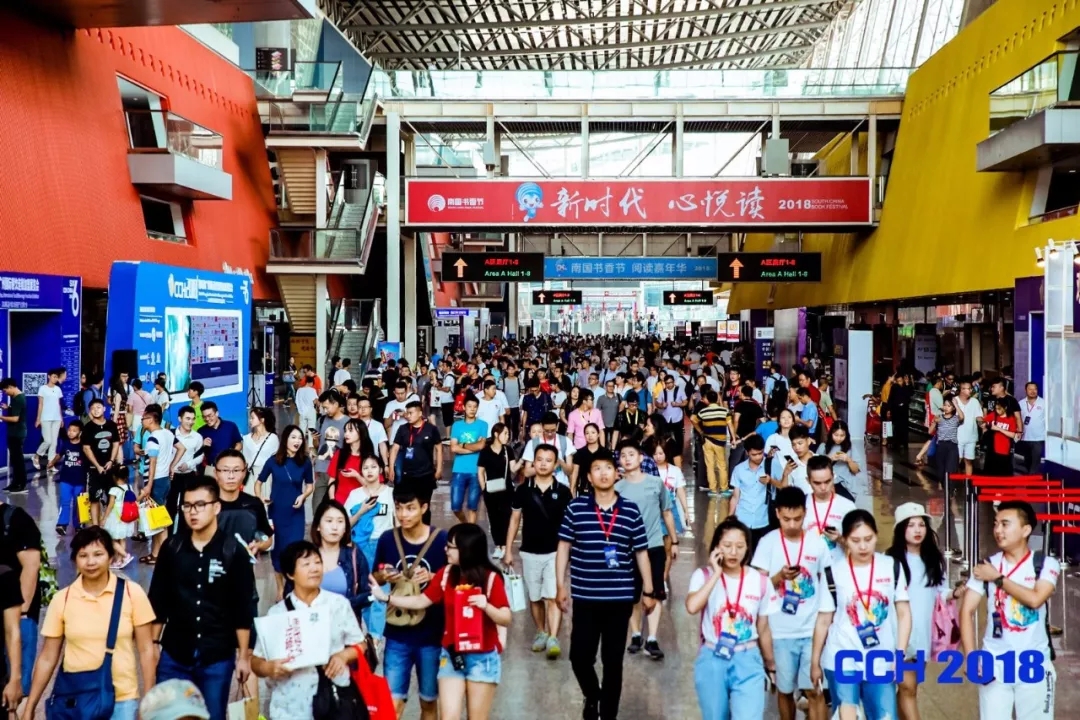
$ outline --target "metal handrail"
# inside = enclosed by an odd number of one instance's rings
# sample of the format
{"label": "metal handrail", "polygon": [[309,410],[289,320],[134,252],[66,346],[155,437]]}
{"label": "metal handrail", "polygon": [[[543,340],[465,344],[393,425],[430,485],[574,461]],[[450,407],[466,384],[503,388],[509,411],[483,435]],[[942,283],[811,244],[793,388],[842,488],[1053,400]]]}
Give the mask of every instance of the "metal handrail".
{"label": "metal handrail", "polygon": [[[375,115],[377,111],[378,101],[378,93],[372,95],[370,103],[365,109],[364,116],[360,128],[360,142],[365,148],[369,136]],[[365,99],[363,104],[367,104],[367,99]]]}

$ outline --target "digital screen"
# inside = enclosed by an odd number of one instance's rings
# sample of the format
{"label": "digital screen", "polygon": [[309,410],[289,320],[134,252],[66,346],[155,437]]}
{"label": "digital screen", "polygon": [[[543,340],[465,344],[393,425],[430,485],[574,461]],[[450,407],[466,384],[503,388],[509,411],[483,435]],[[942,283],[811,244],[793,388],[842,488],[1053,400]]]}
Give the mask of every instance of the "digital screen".
{"label": "digital screen", "polygon": [[241,318],[239,312],[221,311],[206,311],[176,308],[165,308],[165,342],[166,346],[165,369],[172,392],[184,392],[191,381],[199,381],[205,386],[208,396],[241,389]]}

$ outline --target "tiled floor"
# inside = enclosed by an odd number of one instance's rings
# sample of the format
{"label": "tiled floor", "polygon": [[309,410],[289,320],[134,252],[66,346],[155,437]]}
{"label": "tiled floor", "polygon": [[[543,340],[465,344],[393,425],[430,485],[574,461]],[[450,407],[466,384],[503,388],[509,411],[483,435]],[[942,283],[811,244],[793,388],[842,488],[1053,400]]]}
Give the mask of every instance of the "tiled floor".
{"label": "tiled floor", "polygon": [[[705,547],[714,527],[728,514],[727,500],[711,500],[703,493],[690,493],[693,535],[683,543],[684,550],[672,573],[673,599],[668,601],[659,639],[668,657],[657,663],[643,656],[627,657],[621,718],[627,719],[683,720],[700,717],[693,684],[693,662],[698,647],[697,618],[688,615],[682,605],[691,571],[705,558]],[[554,720],[580,718],[580,695],[566,656],[554,663],[529,652],[532,634],[531,621],[523,614],[516,616],[503,666],[503,681],[498,692],[492,717],[502,720],[541,716]],[[883,544],[891,536],[893,508],[911,499],[927,505],[934,516],[934,528],[942,535],[945,505],[942,487],[934,477],[915,468],[909,461],[914,452],[901,456],[891,452],[884,454],[879,446],[856,447],[861,466],[870,468],[861,474],[856,492],[857,506],[872,510],[877,517]],[[1058,678],[1057,717],[1074,717],[1080,710],[1080,666],[1076,648],[1080,645],[1080,629],[1068,619],[1080,606],[1080,580],[1066,573],[1053,602],[1052,622],[1066,631],[1058,640]],[[53,530],[58,498],[55,484],[38,478],[32,483],[29,495],[15,496],[12,502],[27,509],[38,521],[51,555],[60,567],[60,582],[67,585],[74,576],[65,541],[57,538]],[[976,694],[972,686],[939,686],[928,682],[920,692],[920,707],[924,720],[965,720],[978,717]],[[434,500],[435,523],[445,528],[453,523],[447,487],[441,487]],[[258,572],[264,597],[272,597],[273,587],[268,560],[261,561]],[[130,565],[126,574],[146,586],[150,576],[146,566]],[[979,555],[990,554],[992,542],[988,535],[983,538]],[[420,716],[414,701],[404,717],[412,719]],[[770,700],[766,718],[776,718],[775,702]],[[961,568],[954,565],[951,572],[956,578]],[[985,516],[982,528],[990,527]]]}

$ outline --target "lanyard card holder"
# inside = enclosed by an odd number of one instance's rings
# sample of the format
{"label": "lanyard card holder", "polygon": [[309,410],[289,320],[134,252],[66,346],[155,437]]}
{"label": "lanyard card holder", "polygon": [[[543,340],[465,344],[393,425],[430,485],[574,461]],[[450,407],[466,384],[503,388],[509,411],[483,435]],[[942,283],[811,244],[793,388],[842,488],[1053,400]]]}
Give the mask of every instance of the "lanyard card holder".
{"label": "lanyard card holder", "polygon": [[714,648],[714,654],[718,657],[725,660],[731,660],[734,656],[737,639],[734,634],[727,632],[722,632]]}
{"label": "lanyard card holder", "polygon": [[877,647],[880,643],[876,630],[873,624],[865,622],[856,627],[859,638],[864,648],[868,649]]}
{"label": "lanyard card holder", "polygon": [[992,637],[995,639],[1003,639],[1003,628],[1002,615],[1000,610],[996,610],[991,614],[992,632]]}
{"label": "lanyard card holder", "polygon": [[604,547],[604,556],[607,567],[611,569],[617,569],[619,566],[619,560],[616,546],[613,544],[606,544]]}
{"label": "lanyard card holder", "polygon": [[782,601],[781,610],[783,614],[793,615],[797,614],[801,598],[797,593],[789,589],[785,591]]}

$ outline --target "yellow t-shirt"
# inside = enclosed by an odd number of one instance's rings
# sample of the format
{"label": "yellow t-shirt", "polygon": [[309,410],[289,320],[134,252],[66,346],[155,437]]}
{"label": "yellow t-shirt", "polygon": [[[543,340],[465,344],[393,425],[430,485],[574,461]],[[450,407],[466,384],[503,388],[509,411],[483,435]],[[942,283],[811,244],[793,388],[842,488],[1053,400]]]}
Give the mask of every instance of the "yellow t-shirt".
{"label": "yellow t-shirt", "polygon": [[[83,589],[82,578],[78,578],[67,588],[59,592],[48,607],[41,630],[43,637],[62,638],[65,642],[63,657],[63,669],[68,672],[93,670],[101,666],[105,656],[106,643],[117,579],[116,575],[111,575],[107,589],[98,597],[91,596]],[[137,666],[133,628],[151,623],[156,618],[145,591],[136,582],[126,581],[112,665],[113,679],[117,702],[139,698]]]}

